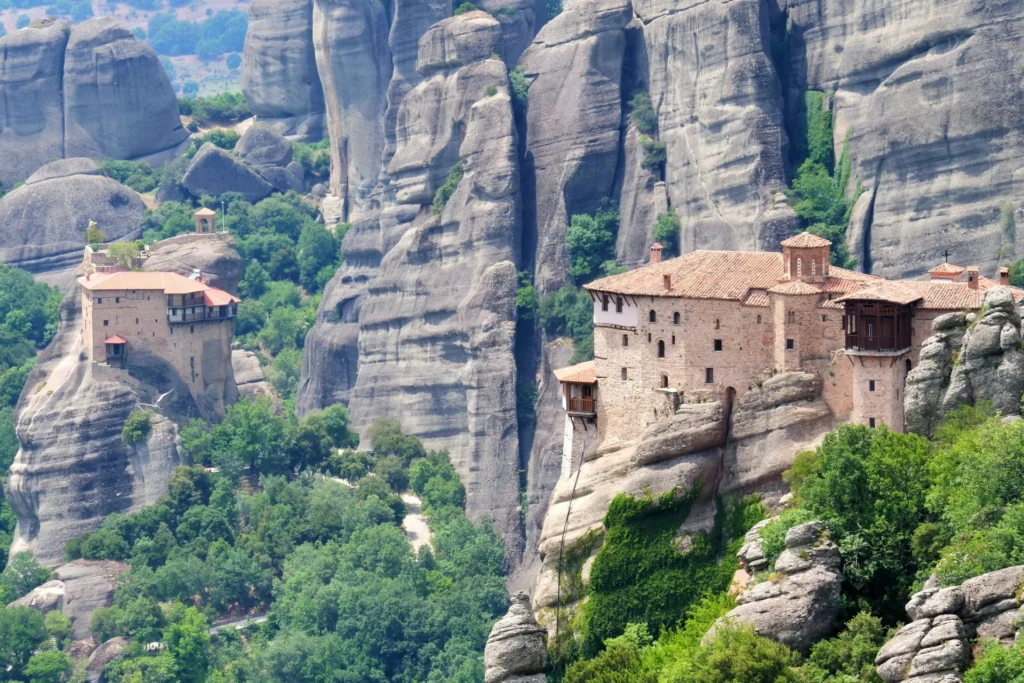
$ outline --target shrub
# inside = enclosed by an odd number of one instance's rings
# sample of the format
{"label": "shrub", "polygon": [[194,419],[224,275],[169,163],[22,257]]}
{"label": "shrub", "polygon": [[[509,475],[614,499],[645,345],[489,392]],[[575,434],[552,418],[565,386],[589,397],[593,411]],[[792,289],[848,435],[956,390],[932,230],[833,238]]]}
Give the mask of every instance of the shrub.
{"label": "shrub", "polygon": [[464,169],[461,160],[451,168],[443,185],[436,191],[432,206],[432,213],[439,216],[455,192],[464,175]]}
{"label": "shrub", "polygon": [[811,680],[807,683],[830,683],[835,680],[839,683],[882,683],[876,672],[874,661],[878,652],[888,637],[887,631],[883,626],[881,620],[866,612],[861,612],[848,622],[843,632],[831,639],[818,642],[812,649],[808,664],[803,667],[803,675]]}
{"label": "shrub", "polygon": [[619,223],[618,205],[613,201],[604,197],[593,215],[583,214],[576,214],[572,216],[567,232],[567,247],[569,254],[572,275],[578,283],[584,284],[600,273],[602,264],[615,259],[615,241]]}
{"label": "shrub", "polygon": [[644,151],[644,155],[641,164],[643,168],[652,171],[659,171],[667,159],[667,149],[665,143],[646,137],[641,137],[641,144]]}
{"label": "shrub", "polygon": [[472,3],[468,2],[462,2],[454,11],[454,15],[457,16],[468,12],[477,11],[478,9],[476,5]]}
{"label": "shrub", "polygon": [[648,92],[640,90],[634,93],[629,103],[631,108],[630,119],[640,133],[647,136],[652,136],[656,135],[658,128],[658,117],[657,113],[654,109],[652,101]]}
{"label": "shrub", "polygon": [[143,442],[148,436],[151,430],[150,414],[145,411],[133,411],[126,420],[123,427],[121,437],[124,443],[129,446],[133,446]]}
{"label": "shrub", "polygon": [[798,508],[783,511],[779,517],[768,524],[759,531],[763,541],[763,553],[769,564],[769,569],[774,569],[775,562],[785,549],[785,538],[789,530],[793,527],[814,520],[814,515],[810,511]]}
{"label": "shrub", "polygon": [[95,221],[90,221],[84,235],[87,242],[95,247],[96,246],[103,243],[106,239],[106,234],[98,228]]}
{"label": "shrub", "polygon": [[510,92],[514,110],[517,115],[521,116],[525,115],[528,104],[528,94],[530,85],[525,76],[525,72],[523,68],[518,66],[509,72]]}
{"label": "shrub", "polygon": [[497,95],[498,91],[497,87],[493,85],[489,85],[485,90],[485,96],[490,97]]}
{"label": "shrub", "polygon": [[654,230],[654,240],[662,245],[665,254],[669,256],[675,256],[679,255],[679,236],[681,224],[674,208],[670,208],[668,212],[659,214],[656,219],[656,224]]}
{"label": "shrub", "polygon": [[539,322],[549,336],[567,336],[572,339],[574,346],[573,363],[593,359],[593,301],[585,291],[568,284],[542,298],[539,303]]}
{"label": "shrub", "polygon": [[1007,649],[997,641],[987,640],[982,643],[980,656],[976,659],[975,666],[965,673],[965,683],[1024,683],[1024,649],[1019,644]]}
{"label": "shrub", "polygon": [[315,143],[293,143],[293,159],[301,164],[308,175],[318,180],[326,180],[330,174],[331,165],[330,140],[325,139]]}
{"label": "shrub", "polygon": [[[194,97],[194,91],[191,96],[179,101],[179,108],[182,114],[190,116],[198,124],[204,126],[216,123],[233,123],[250,116],[252,113],[244,96],[240,93],[224,92],[210,98]],[[186,83],[186,95],[191,90]]]}
{"label": "shrub", "polygon": [[800,664],[800,656],[782,644],[757,635],[751,626],[718,629],[706,647],[697,651],[694,660],[692,676],[689,680],[694,683],[797,683],[798,678],[791,668]]}

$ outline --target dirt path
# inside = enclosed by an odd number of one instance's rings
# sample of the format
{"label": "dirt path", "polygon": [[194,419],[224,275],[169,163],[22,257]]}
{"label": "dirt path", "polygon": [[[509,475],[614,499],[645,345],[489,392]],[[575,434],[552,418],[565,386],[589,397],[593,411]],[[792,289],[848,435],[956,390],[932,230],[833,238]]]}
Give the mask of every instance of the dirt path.
{"label": "dirt path", "polygon": [[400,496],[407,507],[407,512],[402,525],[407,537],[415,553],[422,546],[430,543],[432,537],[427,520],[421,513],[422,500],[412,493],[404,493]]}

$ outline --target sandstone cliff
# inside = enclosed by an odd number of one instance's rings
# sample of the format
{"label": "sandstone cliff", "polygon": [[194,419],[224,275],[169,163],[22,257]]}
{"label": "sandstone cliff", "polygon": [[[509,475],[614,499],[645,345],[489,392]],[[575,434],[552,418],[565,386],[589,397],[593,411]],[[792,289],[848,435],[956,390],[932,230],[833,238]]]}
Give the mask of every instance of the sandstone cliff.
{"label": "sandstone cliff", "polygon": [[44,21],[0,38],[0,99],[5,103],[0,112],[0,149],[6,161],[0,169],[0,181],[7,187],[24,180],[42,165],[64,157],[116,158],[120,159],[149,158],[172,152],[189,137],[179,118],[176,96],[155,52],[116,20],[106,17],[89,20],[70,29]]}

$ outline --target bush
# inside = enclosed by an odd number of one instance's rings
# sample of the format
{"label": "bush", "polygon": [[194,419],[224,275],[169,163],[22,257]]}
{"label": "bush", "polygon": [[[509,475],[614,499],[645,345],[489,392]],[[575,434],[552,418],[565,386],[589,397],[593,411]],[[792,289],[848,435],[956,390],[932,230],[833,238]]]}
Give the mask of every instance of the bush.
{"label": "bush", "polygon": [[560,289],[540,299],[539,306],[539,323],[549,336],[568,336],[573,340],[574,352],[571,363],[593,359],[593,301],[586,292],[568,283]]}
{"label": "bush", "polygon": [[307,175],[323,182],[329,178],[331,166],[330,139],[325,139],[315,143],[293,143],[293,159],[302,165]]}
{"label": "bush", "polygon": [[643,168],[652,171],[660,171],[667,158],[667,148],[665,143],[646,137],[641,137],[641,144],[644,151],[644,155],[641,164]]}
{"label": "bush", "polygon": [[615,243],[619,222],[619,208],[613,200],[603,198],[593,215],[583,214],[575,214],[571,218],[567,233],[567,247],[569,254],[572,275],[577,283],[584,285],[600,273],[603,264],[615,260]]}
{"label": "bush", "polygon": [[476,5],[472,3],[468,2],[462,2],[454,11],[454,15],[457,16],[468,12],[477,11],[478,9]]}
{"label": "bush", "polygon": [[523,68],[518,66],[509,72],[510,92],[514,110],[517,116],[524,116],[527,110],[528,102],[528,94],[530,85],[525,76],[525,72]]}
{"label": "bush", "polygon": [[783,645],[755,634],[750,625],[732,628],[719,628],[705,648],[698,650],[695,657],[691,681],[697,683],[797,683],[798,678],[791,668],[800,664],[799,655]]}
{"label": "bush", "polygon": [[640,90],[634,93],[629,103],[631,109],[630,116],[630,120],[641,134],[648,136],[653,136],[657,134],[658,126],[658,117],[657,113],[654,109],[652,101],[648,92]]}
{"label": "bush", "polygon": [[150,414],[145,411],[133,411],[126,420],[123,427],[121,435],[122,440],[126,445],[133,446],[145,441],[151,430]]}
{"label": "bush", "polygon": [[965,683],[1024,683],[1024,649],[1019,645],[1008,648],[1001,645],[998,641],[987,640],[982,643],[980,656],[976,659],[975,666],[965,673]]}
{"label": "bush", "polygon": [[451,167],[445,182],[436,192],[432,205],[432,213],[439,216],[453,195],[464,176],[464,169],[462,163],[460,162]]}
{"label": "bush", "polygon": [[804,509],[797,508],[783,511],[778,519],[772,521],[760,530],[760,535],[763,540],[763,553],[769,564],[769,569],[774,569],[775,562],[785,549],[785,538],[789,530],[793,527],[814,520],[814,514]]}
{"label": "bush", "polygon": [[654,240],[662,245],[664,254],[670,257],[679,255],[679,236],[681,228],[681,224],[674,208],[670,208],[668,212],[657,215],[654,231]]}
{"label": "bush", "polygon": [[866,612],[861,612],[848,622],[843,632],[831,639],[821,641],[814,645],[808,662],[801,671],[810,683],[882,683],[881,678],[877,675],[874,662],[878,652],[889,636],[880,619]]}
{"label": "bush", "polygon": [[225,92],[210,98],[187,97],[179,101],[179,107],[182,114],[190,116],[198,124],[204,126],[215,123],[222,124],[234,123],[252,115],[245,97],[240,93],[233,93]]}
{"label": "bush", "polygon": [[493,85],[489,85],[485,90],[485,96],[490,97],[497,95],[498,91],[497,87]]}
{"label": "bush", "polygon": [[155,189],[157,184],[157,178],[152,168],[146,162],[138,162],[115,160],[107,158],[102,161],[100,166],[102,174],[123,184],[140,193],[146,193]]}

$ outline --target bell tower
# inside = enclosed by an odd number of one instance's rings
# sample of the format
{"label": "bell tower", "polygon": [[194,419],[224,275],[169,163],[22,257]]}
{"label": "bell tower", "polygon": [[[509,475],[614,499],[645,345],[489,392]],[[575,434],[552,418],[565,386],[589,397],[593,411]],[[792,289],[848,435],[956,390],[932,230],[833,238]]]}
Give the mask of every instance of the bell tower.
{"label": "bell tower", "polygon": [[210,209],[204,207],[195,212],[194,216],[195,218],[196,234],[212,234],[216,232],[216,212]]}
{"label": "bell tower", "polygon": [[805,232],[781,242],[783,250],[785,281],[823,282],[829,277],[829,264],[831,243],[827,240],[818,236]]}

